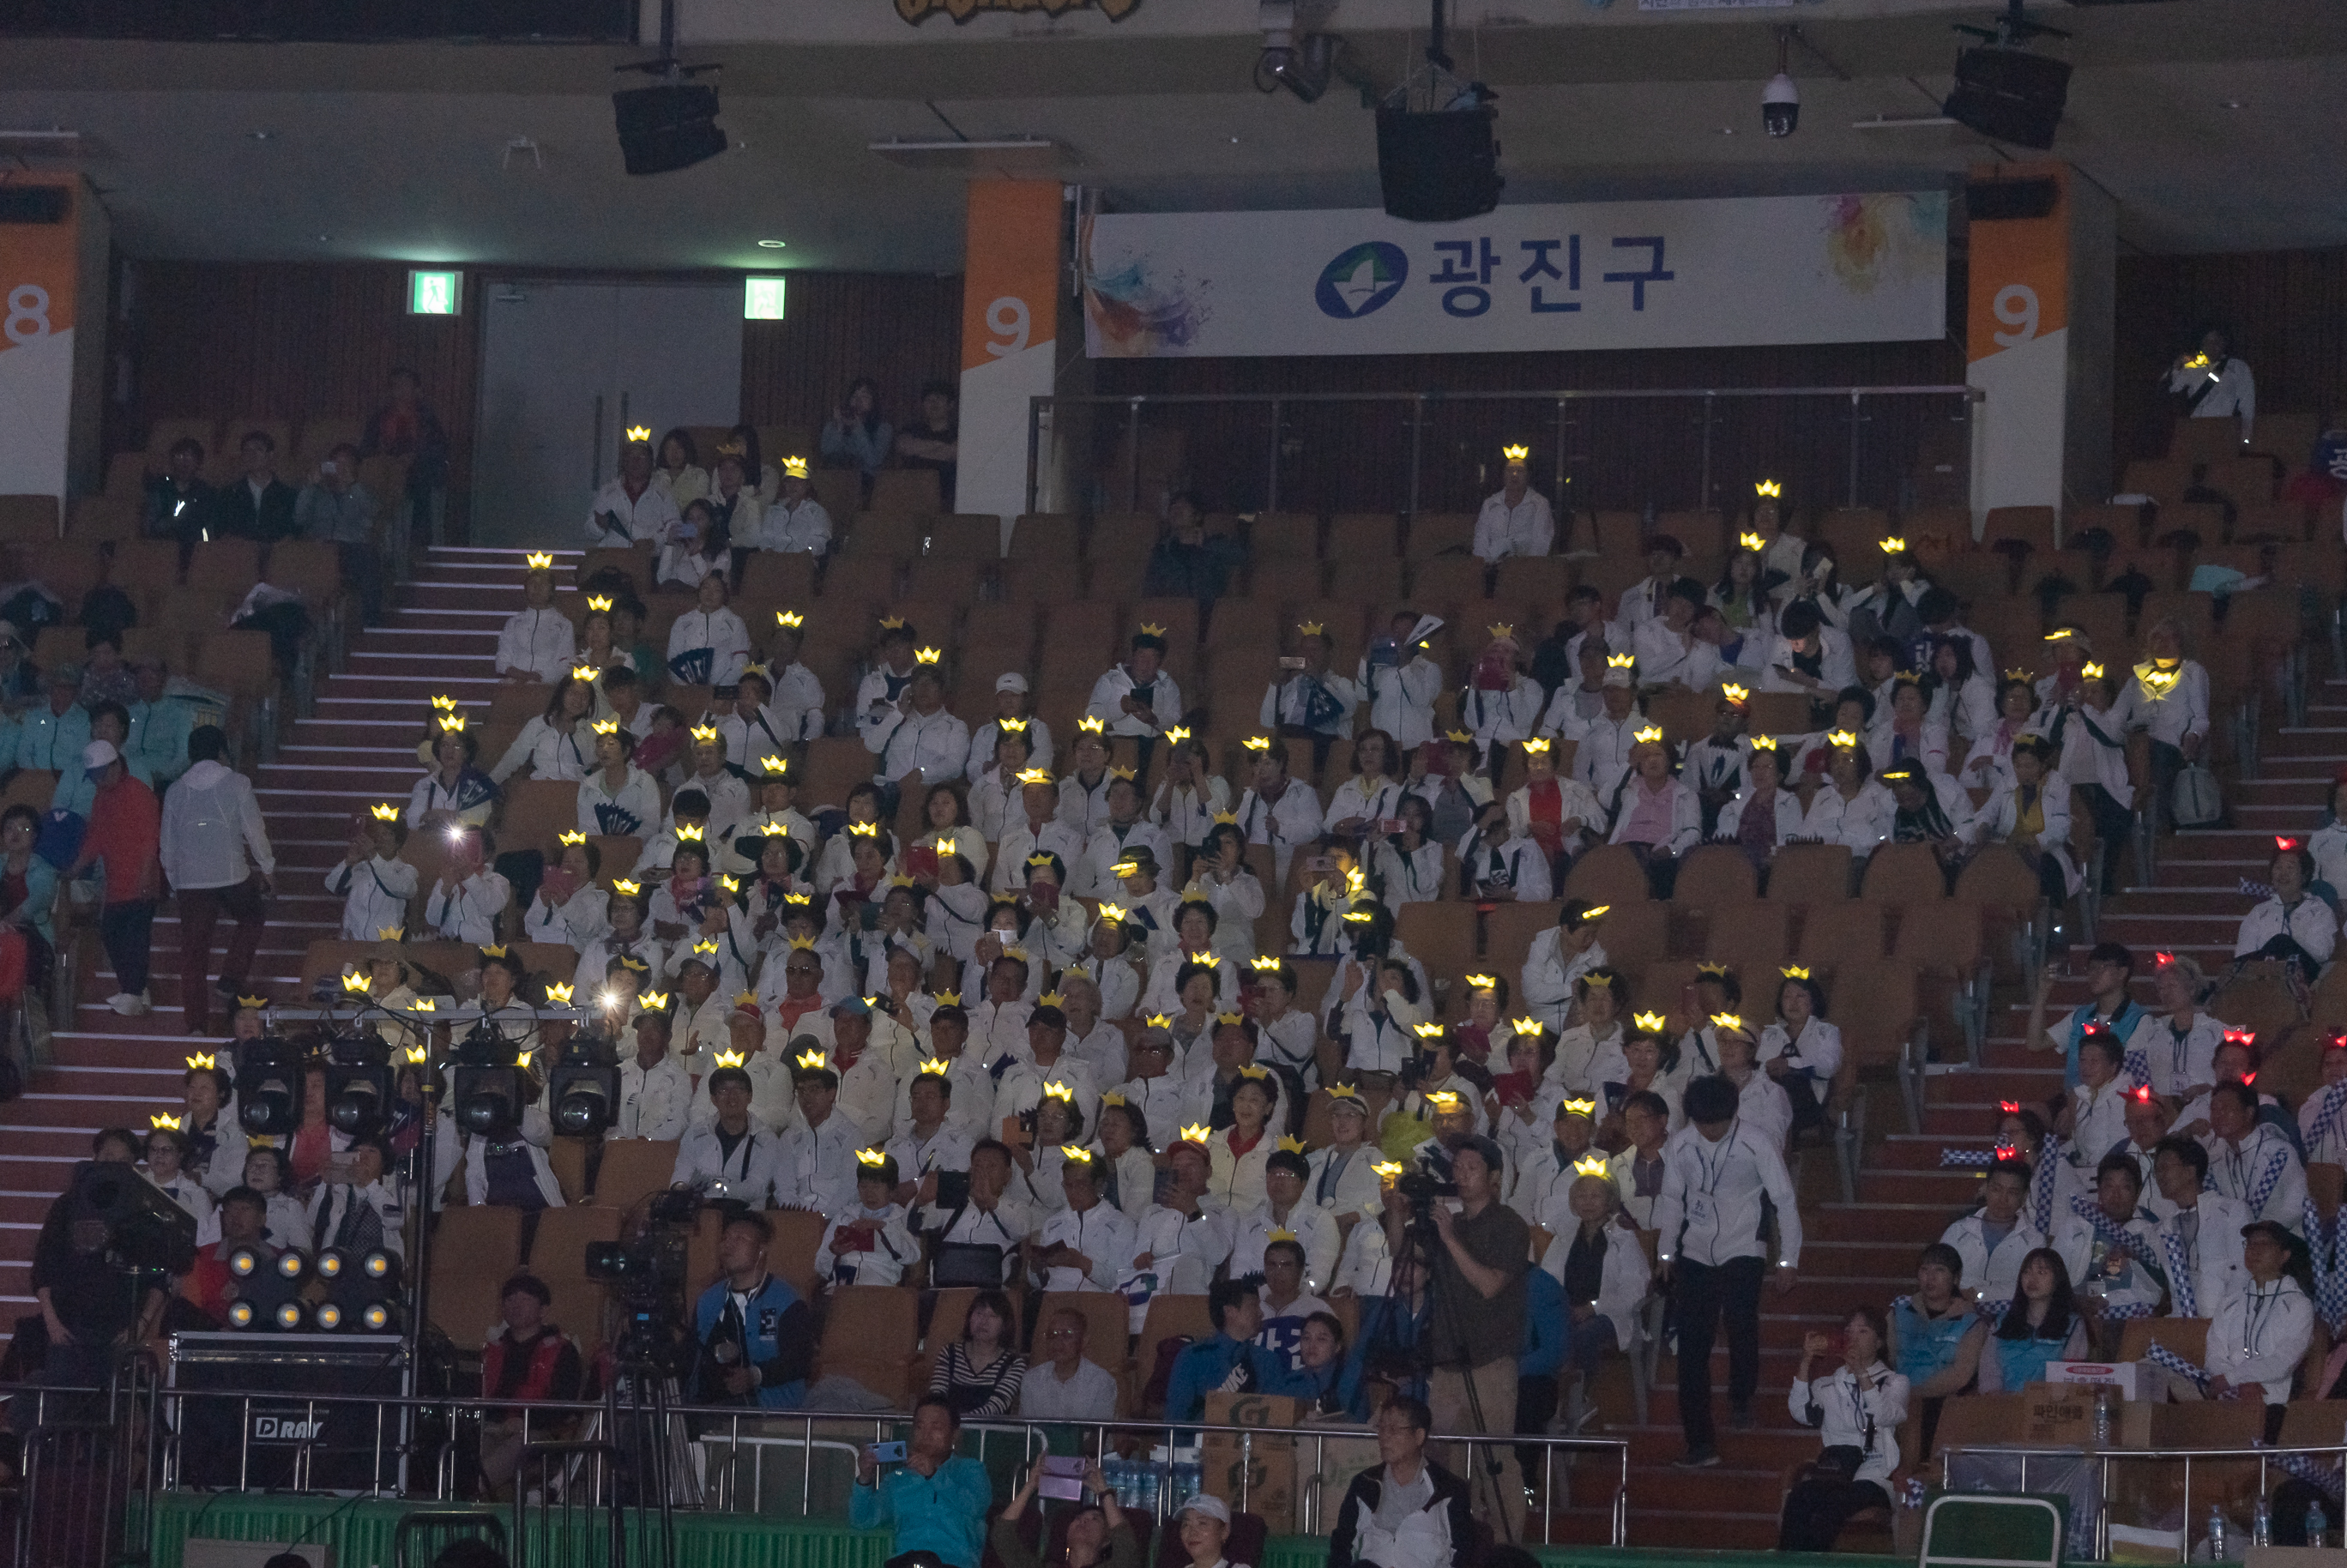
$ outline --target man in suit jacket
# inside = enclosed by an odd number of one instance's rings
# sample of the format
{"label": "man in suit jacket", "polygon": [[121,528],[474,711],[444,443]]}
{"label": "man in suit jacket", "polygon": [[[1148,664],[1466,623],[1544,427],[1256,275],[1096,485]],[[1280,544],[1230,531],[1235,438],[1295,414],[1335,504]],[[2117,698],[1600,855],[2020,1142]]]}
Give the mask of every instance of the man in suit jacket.
{"label": "man in suit jacket", "polygon": [[276,442],[266,431],[255,430],[247,433],[239,444],[243,474],[217,494],[216,530],[224,535],[272,542],[292,534],[296,491],[276,475]]}

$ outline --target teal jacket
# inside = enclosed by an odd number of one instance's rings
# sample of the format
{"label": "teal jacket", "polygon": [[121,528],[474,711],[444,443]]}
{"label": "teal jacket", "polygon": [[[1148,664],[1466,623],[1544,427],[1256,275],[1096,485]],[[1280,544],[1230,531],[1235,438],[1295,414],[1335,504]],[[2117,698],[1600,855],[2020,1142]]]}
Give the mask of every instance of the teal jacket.
{"label": "teal jacket", "polygon": [[924,1477],[907,1464],[884,1469],[875,1487],[856,1486],[851,1495],[850,1522],[861,1530],[894,1523],[893,1556],[928,1549],[954,1568],[979,1568],[983,1552],[984,1533],[992,1500],[991,1483],[985,1467],[976,1460],[959,1455],[948,1460],[932,1477]]}

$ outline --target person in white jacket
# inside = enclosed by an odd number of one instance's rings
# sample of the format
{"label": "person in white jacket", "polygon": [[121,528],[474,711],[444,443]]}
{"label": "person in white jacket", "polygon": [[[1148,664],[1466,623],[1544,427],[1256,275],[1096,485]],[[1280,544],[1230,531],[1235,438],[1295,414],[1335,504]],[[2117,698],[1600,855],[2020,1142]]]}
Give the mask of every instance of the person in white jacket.
{"label": "person in white jacket", "polygon": [[2200,759],[2210,724],[2209,680],[2206,667],[2184,656],[2179,628],[2170,620],[2162,619],[2141,633],[2146,658],[2135,666],[2112,710],[2113,721],[2121,730],[2143,729],[2151,742],[2151,774],[2148,807],[2163,825],[2171,821],[2173,780],[2184,766]]}
{"label": "person in white jacket", "polygon": [[1536,934],[1529,947],[1520,979],[1523,1004],[1552,1033],[1562,1033],[1571,1021],[1575,1004],[1575,988],[1582,976],[1609,962],[1600,938],[1600,924],[1611,906],[1594,905],[1583,898],[1569,898],[1562,905],[1554,928]]}
{"label": "person in white jacket", "polygon": [[1650,1288],[1652,1272],[1635,1228],[1619,1213],[1619,1196],[1610,1178],[1599,1173],[1604,1157],[1593,1152],[1564,1191],[1563,1214],[1552,1212],[1540,1216],[1553,1236],[1538,1266],[1562,1286],[1569,1315],[1563,1368],[1576,1375],[1564,1398],[1567,1431],[1579,1432],[1594,1410],[1594,1385],[1606,1356],[1628,1350],[1636,1344],[1638,1315]]}
{"label": "person in white jacket", "polygon": [[1973,838],[1977,845],[2003,843],[2019,853],[2038,874],[2041,888],[2057,913],[2081,886],[2081,876],[2070,849],[2070,785],[2061,774],[2050,770],[2055,748],[2045,737],[2032,733],[2016,740],[2010,754],[2011,780],[1999,784],[1973,822]]}
{"label": "person in white jacket", "polygon": [[530,718],[490,771],[491,781],[502,784],[527,767],[532,779],[576,782],[592,769],[594,751],[589,723],[593,716],[596,694],[593,682],[565,671],[558,680],[542,712]]}
{"label": "person in white jacket", "polygon": [[267,918],[275,861],[251,784],[226,766],[227,738],[218,725],[195,728],[188,741],[191,765],[165,795],[160,823],[159,856],[164,875],[177,896],[182,940],[181,990],[190,1033],[209,1034],[211,989],[206,982],[212,936],[223,911],[236,922],[220,972],[220,988],[231,996],[243,985]]}
{"label": "person in white jacket", "polygon": [[1315,746],[1316,766],[1325,758],[1333,740],[1353,735],[1353,714],[1364,695],[1359,684],[1331,669],[1331,642],[1319,622],[1307,622],[1299,626],[1298,653],[1280,660],[1280,677],[1266,684],[1257,720],[1262,728],[1296,739],[1310,740]]}
{"label": "person in white jacket", "polygon": [[[2311,985],[2335,954],[2339,922],[2330,905],[2307,891],[2314,877],[2314,860],[2301,839],[2280,839],[2269,872],[2273,897],[2252,907],[2240,922],[2234,950],[2237,966],[2254,959],[2273,959],[2282,963],[2300,986]],[[169,830],[170,796],[167,796],[165,822]]]}
{"label": "person in white jacket", "polygon": [[2250,1217],[2239,1201],[2203,1188],[2208,1175],[2207,1152],[2193,1139],[2171,1135],[2156,1143],[2151,1168],[2164,1210],[2157,1223],[2159,1250],[2157,1261],[2168,1278],[2171,1315],[2180,1317],[2214,1317],[2226,1302],[2249,1287],[2243,1231]]}
{"label": "person in white jacket", "polygon": [[327,892],[345,899],[340,934],[344,941],[371,942],[379,939],[385,929],[403,929],[418,884],[417,866],[398,857],[407,834],[396,805],[387,802],[370,806],[367,817],[355,823],[344,857],[328,871],[323,882]]}
{"label": "person in white jacket", "polygon": [[1535,839],[1512,831],[1506,803],[1493,800],[1480,810],[1476,825],[1462,838],[1457,849],[1461,876],[1477,899],[1544,903],[1553,894],[1553,881],[1549,854]]}
{"label": "person in white jacket", "polygon": [[620,1092],[613,1128],[607,1137],[663,1141],[681,1140],[689,1123],[694,1087],[689,1073],[669,1049],[672,1020],[669,1010],[649,1009],[639,1013],[631,1025],[635,1050],[620,1066]]}
{"label": "person in white jacket", "polygon": [[579,782],[576,818],[577,831],[594,835],[632,836],[648,835],[662,820],[658,783],[631,762],[637,746],[636,737],[613,718],[593,723],[597,768]]}
{"label": "person in white jacket", "polygon": [[[1783,784],[1779,753],[1774,736],[1753,736],[1745,787],[1722,807],[1712,837],[1717,842],[1741,845],[1754,862],[1755,869],[1763,873],[1779,847],[1803,838],[1805,812],[1797,792]],[[1820,788],[1820,798],[1831,793]]]}
{"label": "person in white jacket", "polygon": [[974,784],[994,762],[996,739],[1011,732],[1024,736],[1028,758],[1020,765],[1050,769],[1054,755],[1052,733],[1049,725],[1032,712],[1027,676],[1015,671],[999,676],[995,684],[996,713],[984,723],[974,727],[965,774]]}
{"label": "person in white jacket", "polygon": [[1819,1330],[1808,1331],[1788,1402],[1791,1417],[1801,1426],[1819,1429],[1824,1450],[1858,1450],[1858,1462],[1850,1474],[1813,1471],[1788,1492],[1783,1506],[1778,1543],[1779,1552],[1830,1552],[1848,1520],[1858,1512],[1891,1505],[1890,1483],[1901,1460],[1895,1434],[1908,1414],[1909,1380],[1882,1359],[1887,1335],[1881,1312],[1870,1305],[1850,1310],[1843,1323],[1842,1365],[1827,1376],[1810,1377],[1816,1363],[1832,1351],[1831,1337]]}
{"label": "person in white jacket", "polygon": [[1112,667],[1096,681],[1087,705],[1086,716],[1102,721],[1106,733],[1142,739],[1141,765],[1145,771],[1151,744],[1166,731],[1180,723],[1183,711],[1181,688],[1163,665],[1168,646],[1162,628],[1146,624],[1132,638],[1128,661]]}
{"label": "person in white jacket", "polygon": [[680,616],[671,628],[667,651],[669,677],[688,685],[733,686],[750,660],[750,641],[746,628],[739,615],[727,606],[727,580],[723,571],[712,570],[700,579],[695,610]]}
{"label": "person in white jacket", "polygon": [[1511,556],[1547,556],[1554,542],[1555,524],[1549,500],[1530,487],[1527,464],[1529,447],[1511,445],[1502,451],[1506,460],[1501,489],[1484,499],[1472,533],[1471,552],[1489,566]]}
{"label": "person in white jacket", "polygon": [[622,548],[654,543],[679,519],[678,505],[667,488],[653,485],[654,455],[647,438],[631,438],[620,448],[617,477],[604,485],[594,497],[584,528],[591,548]]}
{"label": "person in white jacket", "polygon": [[1392,616],[1387,636],[1373,642],[1358,665],[1356,682],[1368,705],[1368,723],[1390,734],[1405,752],[1413,751],[1434,738],[1434,706],[1444,683],[1443,670],[1430,654],[1430,639],[1444,624],[1440,619],[1404,610]]}
{"label": "person in white jacket", "polygon": [[2313,1305],[2295,1280],[2284,1274],[2291,1254],[2291,1238],[2282,1225],[2270,1221],[2254,1221],[2242,1227],[2244,1262],[2250,1277],[2244,1287],[2217,1308],[2208,1332],[2204,1385],[2170,1372],[2170,1394],[2178,1399],[2260,1398],[2269,1408],[2287,1404],[2296,1370],[2311,1340],[2315,1318]]}
{"label": "person in white jacket", "polygon": [[1542,716],[1546,694],[1521,666],[1522,648],[1512,624],[1499,623],[1489,628],[1491,640],[1479,656],[1460,700],[1460,718],[1475,743],[1479,767],[1497,777],[1501,748],[1533,734]]}
{"label": "person in white jacket", "polygon": [[500,631],[496,663],[499,677],[507,682],[559,681],[566,675],[575,661],[578,648],[577,632],[570,620],[553,607],[554,583],[550,569],[539,568],[530,570],[525,581],[525,609],[507,619]]}
{"label": "person in white jacket", "polygon": [[1762,1030],[1758,1042],[1757,1061],[1787,1094],[1792,1109],[1794,1130],[1823,1129],[1832,1081],[1844,1058],[1840,1030],[1822,1017],[1826,1004],[1824,991],[1804,966],[1788,966],[1781,971],[1776,1019]]}
{"label": "person in white jacket", "polygon": [[1286,886],[1291,860],[1297,845],[1313,844],[1322,834],[1323,806],[1314,788],[1291,777],[1286,743],[1269,736],[1255,736],[1245,743],[1254,760],[1254,783],[1242,793],[1235,815],[1249,844],[1268,845],[1274,852],[1276,883]]}
{"label": "person in white jacket", "polygon": [[679,1145],[671,1185],[692,1187],[709,1197],[732,1199],[756,1210],[766,1207],[777,1184],[781,1156],[780,1141],[768,1126],[751,1114],[752,1076],[741,1067],[719,1067],[704,1079],[713,1114],[689,1126]]}
{"label": "person in white jacket", "polygon": [[855,1203],[832,1215],[815,1253],[815,1264],[825,1294],[844,1286],[896,1285],[921,1262],[920,1245],[910,1231],[907,1208],[893,1200],[898,1176],[897,1162],[883,1149],[858,1150]]}
{"label": "person in white jacket", "polygon": [[1631,753],[1631,767],[1608,804],[1614,815],[1609,843],[1631,845],[1645,864],[1655,897],[1667,897],[1676,876],[1678,857],[1701,842],[1701,808],[1696,791],[1676,774],[1669,751],[1657,728],[1642,733]]}
{"label": "person in white jacket", "polygon": [[1960,1287],[1982,1305],[2008,1303],[2016,1292],[2020,1266],[2030,1252],[2047,1245],[2050,1239],[2036,1227],[2026,1209],[2032,1174],[2025,1157],[2000,1161],[1990,1167],[1983,1183],[1981,1208],[1951,1224],[1940,1239],[1962,1258]]}
{"label": "person in white jacket", "polygon": [[876,757],[874,781],[885,788],[911,774],[918,774],[924,784],[937,784],[962,774],[969,745],[969,725],[946,709],[944,681],[934,661],[925,661],[917,667],[903,698],[860,732],[866,748]]}

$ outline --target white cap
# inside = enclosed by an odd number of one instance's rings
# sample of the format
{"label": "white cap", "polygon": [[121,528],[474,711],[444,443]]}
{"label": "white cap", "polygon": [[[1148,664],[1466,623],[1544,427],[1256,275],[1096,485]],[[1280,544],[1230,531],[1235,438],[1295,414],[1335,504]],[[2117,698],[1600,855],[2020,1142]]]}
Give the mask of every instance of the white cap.
{"label": "white cap", "polygon": [[1195,1513],[1219,1521],[1227,1526],[1231,1521],[1230,1512],[1225,1500],[1208,1493],[1199,1492],[1186,1501],[1177,1513]]}
{"label": "white cap", "polygon": [[995,690],[999,692],[1011,692],[1024,694],[1030,689],[1024,674],[1013,671],[1001,674],[995,684]]}
{"label": "white cap", "polygon": [[92,741],[83,749],[82,759],[86,772],[94,774],[117,762],[119,756],[117,747],[110,742],[101,739]]}

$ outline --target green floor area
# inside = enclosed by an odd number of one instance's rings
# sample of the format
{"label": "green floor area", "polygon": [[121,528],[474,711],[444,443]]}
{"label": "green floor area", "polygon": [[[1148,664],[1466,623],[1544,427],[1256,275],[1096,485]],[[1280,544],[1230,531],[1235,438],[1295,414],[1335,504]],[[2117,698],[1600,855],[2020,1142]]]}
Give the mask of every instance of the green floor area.
{"label": "green floor area", "polygon": [[[333,1543],[340,1568],[395,1568],[395,1537],[399,1519],[417,1503],[244,1493],[172,1493],[159,1498],[153,1528],[151,1568],[182,1568],[185,1542],[192,1536],[250,1542]],[[743,1515],[682,1513],[676,1516],[679,1563],[696,1568],[877,1568],[889,1554],[887,1536],[822,1522],[794,1522]],[[1547,1568],[1649,1568],[1660,1562],[1720,1568],[1890,1568],[1898,1559],[1860,1556],[1791,1556],[1753,1552],[1646,1552],[1603,1547],[1556,1547],[1532,1552]],[[1274,1539],[1256,1568],[1319,1568],[1327,1562],[1327,1542],[1319,1537],[1292,1536]],[[568,1550],[559,1554],[565,1563],[590,1562],[600,1556],[598,1538],[580,1554]]]}

